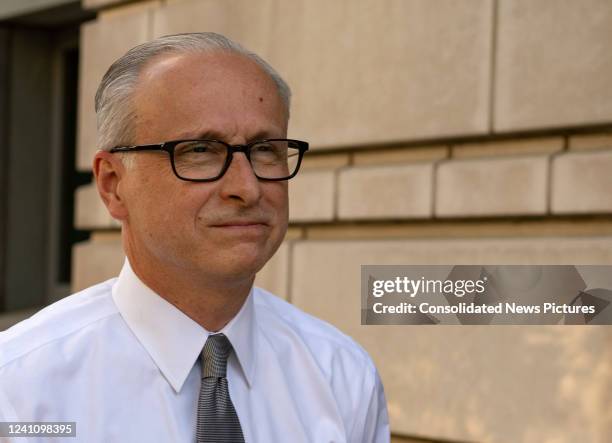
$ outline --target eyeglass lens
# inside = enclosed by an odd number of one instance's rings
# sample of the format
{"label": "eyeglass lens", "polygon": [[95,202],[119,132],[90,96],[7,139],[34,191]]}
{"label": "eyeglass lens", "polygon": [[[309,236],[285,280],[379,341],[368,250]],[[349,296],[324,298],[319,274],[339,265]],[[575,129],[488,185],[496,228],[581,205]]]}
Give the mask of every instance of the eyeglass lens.
{"label": "eyeglass lens", "polygon": [[[217,177],[221,172],[226,162],[228,153],[227,147],[223,143],[212,141],[185,141],[177,144],[174,149],[174,162],[177,174],[185,179],[207,179]],[[250,153],[250,161],[254,172],[259,178],[276,179],[289,177],[296,171],[300,151],[297,145],[288,140],[261,141],[251,146]]]}

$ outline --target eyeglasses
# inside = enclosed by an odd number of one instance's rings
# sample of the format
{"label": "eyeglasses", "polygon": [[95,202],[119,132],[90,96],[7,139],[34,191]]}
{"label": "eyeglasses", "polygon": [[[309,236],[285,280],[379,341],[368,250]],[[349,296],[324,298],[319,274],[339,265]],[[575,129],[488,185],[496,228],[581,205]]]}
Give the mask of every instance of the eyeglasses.
{"label": "eyeglasses", "polygon": [[265,139],[251,142],[245,145],[233,145],[217,140],[181,140],[169,141],[158,144],[131,146],[118,146],[111,149],[111,153],[121,152],[123,153],[145,151],[164,151],[168,153],[174,174],[181,180],[201,182],[208,182],[220,179],[228,169],[231,163],[234,153],[243,152],[249,161],[256,177],[261,180],[276,181],[289,180],[297,174],[304,154],[309,148],[308,142],[290,139]]}

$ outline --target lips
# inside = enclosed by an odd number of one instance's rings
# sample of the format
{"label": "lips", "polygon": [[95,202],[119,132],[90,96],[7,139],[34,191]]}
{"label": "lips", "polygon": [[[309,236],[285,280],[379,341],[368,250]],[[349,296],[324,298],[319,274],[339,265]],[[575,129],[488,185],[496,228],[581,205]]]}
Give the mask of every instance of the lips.
{"label": "lips", "polygon": [[215,222],[209,224],[210,228],[215,232],[224,237],[229,236],[240,239],[242,241],[257,239],[257,242],[269,234],[269,224],[267,220],[256,218],[258,219],[232,219]]}
{"label": "lips", "polygon": [[225,221],[221,223],[210,224],[211,227],[239,227],[262,226],[268,226],[268,223],[266,221],[258,220],[237,220],[233,221]]}

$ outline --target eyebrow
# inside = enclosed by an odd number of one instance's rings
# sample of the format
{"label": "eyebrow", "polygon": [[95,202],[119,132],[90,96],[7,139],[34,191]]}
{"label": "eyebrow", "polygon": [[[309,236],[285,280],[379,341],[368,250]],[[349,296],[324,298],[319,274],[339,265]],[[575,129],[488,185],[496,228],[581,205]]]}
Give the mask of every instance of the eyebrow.
{"label": "eyebrow", "polygon": [[[183,134],[178,138],[188,140],[211,139],[225,141],[225,136],[220,132],[211,129],[203,132],[196,132]],[[248,142],[265,139],[281,138],[283,135],[276,135],[278,136],[271,135],[275,132],[272,128],[271,130],[261,130],[257,132],[254,136],[248,138],[247,141]]]}

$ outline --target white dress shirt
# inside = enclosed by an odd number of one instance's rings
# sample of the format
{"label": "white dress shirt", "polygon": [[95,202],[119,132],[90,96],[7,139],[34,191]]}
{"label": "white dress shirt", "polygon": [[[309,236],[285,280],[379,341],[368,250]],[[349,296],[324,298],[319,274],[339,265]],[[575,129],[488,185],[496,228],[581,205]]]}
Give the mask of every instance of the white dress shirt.
{"label": "white dress shirt", "polygon": [[[150,289],[135,275],[127,261],[118,278],[96,285],[53,304],[0,334],[0,421],[57,421],[76,422],[76,437],[64,441],[103,442],[194,442],[195,438],[200,377],[199,355],[210,333]],[[234,349],[228,361],[227,373],[230,395],[240,420],[246,442],[317,442],[389,442],[390,436],[384,392],[376,369],[366,352],[351,339],[330,325],[307,314],[279,298],[259,288],[253,288],[238,314],[220,331],[228,337]]]}

